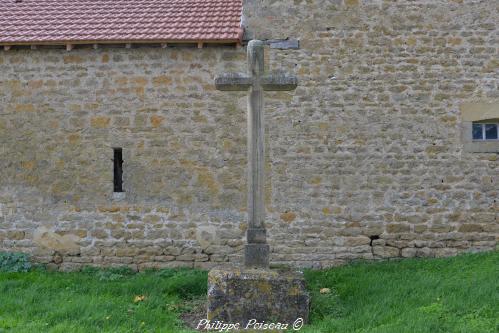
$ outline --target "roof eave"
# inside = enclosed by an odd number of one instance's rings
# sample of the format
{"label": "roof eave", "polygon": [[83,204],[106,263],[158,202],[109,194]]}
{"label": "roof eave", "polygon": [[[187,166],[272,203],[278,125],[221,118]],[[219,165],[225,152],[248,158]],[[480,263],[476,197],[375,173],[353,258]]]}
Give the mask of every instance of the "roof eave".
{"label": "roof eave", "polygon": [[0,45],[4,46],[6,45],[10,46],[23,45],[23,46],[30,45],[66,45],[71,44],[75,45],[108,44],[154,44],[158,43],[171,44],[194,44],[201,43],[205,44],[238,43],[242,43],[242,38],[235,38],[233,39],[162,39],[140,40],[132,40],[128,39],[118,40],[59,40],[21,41],[0,41]]}

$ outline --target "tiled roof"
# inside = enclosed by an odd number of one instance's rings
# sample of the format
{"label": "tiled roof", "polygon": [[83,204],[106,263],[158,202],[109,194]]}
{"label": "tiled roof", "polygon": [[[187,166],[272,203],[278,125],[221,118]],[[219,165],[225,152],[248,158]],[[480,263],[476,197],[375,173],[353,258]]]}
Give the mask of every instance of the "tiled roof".
{"label": "tiled roof", "polygon": [[0,44],[42,43],[47,44],[54,44],[74,42],[118,42],[122,41],[133,42],[163,41],[180,42],[194,41],[199,42],[238,42],[241,38],[241,28],[242,0],[0,0]]}

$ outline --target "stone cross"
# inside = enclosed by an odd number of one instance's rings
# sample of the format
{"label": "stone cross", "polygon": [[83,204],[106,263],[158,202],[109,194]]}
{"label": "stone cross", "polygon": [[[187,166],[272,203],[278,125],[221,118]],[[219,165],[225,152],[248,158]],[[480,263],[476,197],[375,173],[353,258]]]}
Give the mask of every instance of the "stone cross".
{"label": "stone cross", "polygon": [[297,77],[281,74],[266,74],[264,68],[264,42],[257,40],[251,40],[247,46],[248,74],[234,73],[225,73],[215,79],[216,89],[224,91],[248,91],[248,216],[247,243],[245,247],[245,266],[249,268],[269,268],[269,246],[266,240],[264,194],[264,116],[263,109],[264,105],[263,96],[263,91],[287,91],[294,90],[297,86]]}

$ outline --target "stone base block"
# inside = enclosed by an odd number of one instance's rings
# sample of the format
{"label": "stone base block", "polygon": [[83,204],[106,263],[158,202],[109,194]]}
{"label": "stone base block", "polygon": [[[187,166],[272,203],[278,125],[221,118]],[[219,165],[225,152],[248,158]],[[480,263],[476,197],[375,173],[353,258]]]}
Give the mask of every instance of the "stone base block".
{"label": "stone base block", "polygon": [[288,323],[290,328],[300,317],[303,323],[308,323],[310,300],[302,272],[258,269],[247,269],[231,268],[229,269],[214,269],[209,272],[208,281],[208,319],[212,322],[218,321],[233,324],[239,323],[242,329],[251,321],[270,323]]}
{"label": "stone base block", "polygon": [[245,259],[244,263],[246,268],[259,269],[263,269],[269,267],[269,258],[270,248],[268,244],[260,244],[245,244]]}

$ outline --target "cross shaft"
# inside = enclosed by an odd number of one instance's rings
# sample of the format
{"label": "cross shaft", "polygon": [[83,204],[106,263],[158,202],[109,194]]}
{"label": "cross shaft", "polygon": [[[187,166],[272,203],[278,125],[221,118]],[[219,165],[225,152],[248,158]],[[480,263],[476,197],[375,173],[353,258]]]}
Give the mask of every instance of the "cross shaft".
{"label": "cross shaft", "polygon": [[263,91],[285,91],[294,90],[297,85],[297,78],[286,74],[266,74],[264,67],[264,42],[257,40],[253,40],[249,42],[247,50],[248,70],[247,74],[235,73],[222,74],[215,79],[216,89],[224,91],[248,91],[248,219],[247,242],[245,250],[245,266],[256,268],[269,268],[269,246],[266,240],[264,196],[264,171],[265,163],[264,158],[265,152],[264,145],[265,141],[264,134],[264,109]]}

